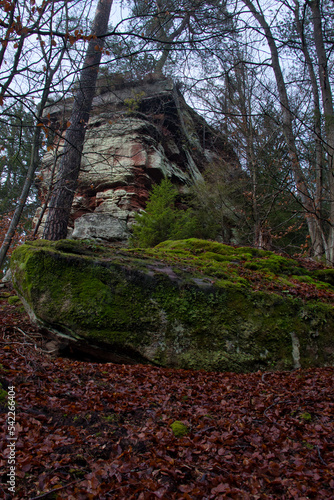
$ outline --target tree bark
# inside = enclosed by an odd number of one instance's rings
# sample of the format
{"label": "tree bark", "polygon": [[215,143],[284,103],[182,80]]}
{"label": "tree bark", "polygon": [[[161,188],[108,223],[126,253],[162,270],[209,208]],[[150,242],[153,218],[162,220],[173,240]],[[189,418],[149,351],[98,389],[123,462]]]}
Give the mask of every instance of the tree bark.
{"label": "tree bark", "polygon": [[291,112],[285,83],[280,64],[278,50],[269,25],[261,12],[258,11],[251,0],[243,0],[243,2],[248,8],[263,29],[270,50],[272,65],[278,90],[283,122],[283,131],[288,148],[294,180],[298,194],[298,197],[302,205],[312,244],[316,256],[319,257],[324,253],[323,242],[324,238],[316,217],[316,212],[314,202],[307,186],[300,164],[297,152],[293,130],[293,117]]}
{"label": "tree bark", "polygon": [[329,72],[328,61],[323,37],[323,33],[319,0],[313,0],[309,2],[312,13],[313,35],[317,56],[323,107],[324,111],[326,140],[325,147],[327,153],[328,167],[330,215],[330,229],[328,239],[326,252],[328,261],[333,264],[334,260],[334,171],[334,118],[333,99],[329,77]]}
{"label": "tree bark", "polygon": [[64,149],[62,159],[50,204],[49,210],[43,237],[50,240],[59,240],[67,237],[67,228],[72,204],[77,185],[81,162],[82,151],[92,103],[95,93],[96,83],[104,42],[104,36],[107,32],[109,18],[112,4],[112,0],[99,0],[96,11],[91,35],[82,69],[80,73],[79,86],[74,99],[74,103],[70,119],[70,124],[66,132]]}
{"label": "tree bark", "polygon": [[[159,30],[161,32],[160,35],[163,46],[162,54],[160,58],[156,63],[154,70],[156,74],[162,75],[162,70],[166,63],[172,49],[171,43],[182,33],[186,26],[189,22],[190,18],[190,14],[185,12],[185,16],[183,20],[178,29],[176,29],[173,33],[168,36],[167,35],[164,28],[161,23]],[[159,14],[161,9],[158,2],[157,3]]]}
{"label": "tree bark", "polygon": [[323,176],[322,172],[323,168],[322,155],[322,141],[320,99],[318,86],[313,64],[307,44],[302,23],[299,14],[299,2],[295,1],[295,6],[294,13],[297,32],[300,38],[302,51],[303,52],[310,79],[313,97],[314,115],[314,124],[313,126],[314,138],[316,146],[316,157],[315,161],[316,169],[316,209],[320,218],[323,184]]}
{"label": "tree bark", "polygon": [[58,60],[53,69],[50,68],[46,78],[41,101],[38,106],[38,112],[36,120],[36,125],[32,145],[32,153],[30,162],[21,194],[12,219],[3,242],[0,249],[0,270],[4,263],[6,256],[22,214],[35,175],[36,169],[39,164],[39,156],[42,126],[42,117],[50,92],[51,86],[54,76],[60,65],[67,48],[64,47],[59,56]]}

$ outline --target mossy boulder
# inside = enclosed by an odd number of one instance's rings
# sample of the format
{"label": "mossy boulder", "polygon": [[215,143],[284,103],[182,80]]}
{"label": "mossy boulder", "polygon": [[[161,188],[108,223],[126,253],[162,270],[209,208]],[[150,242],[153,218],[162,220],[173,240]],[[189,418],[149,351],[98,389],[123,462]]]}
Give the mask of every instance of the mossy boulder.
{"label": "mossy boulder", "polygon": [[323,274],[312,271],[295,260],[252,248],[238,248],[208,241],[191,239],[174,242],[167,241],[152,249],[117,249],[99,246],[89,241],[66,240],[54,242],[40,240],[22,245],[13,252],[11,263],[14,286],[32,319],[74,346],[86,346],[86,352],[98,348],[110,354],[113,361],[148,362],[171,367],[226,371],[252,371],[260,369],[286,369],[334,364],[334,290],[328,281],[322,281]]}

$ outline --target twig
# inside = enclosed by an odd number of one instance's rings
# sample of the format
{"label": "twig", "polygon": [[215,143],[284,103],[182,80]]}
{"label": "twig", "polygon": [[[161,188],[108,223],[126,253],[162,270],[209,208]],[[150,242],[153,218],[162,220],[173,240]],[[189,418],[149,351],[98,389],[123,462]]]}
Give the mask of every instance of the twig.
{"label": "twig", "polygon": [[264,417],[265,415],[267,419],[268,418],[271,422],[272,421],[266,414],[268,410],[274,406],[278,405],[279,404],[292,404],[295,402],[291,401],[278,401],[272,404],[267,408],[266,409],[264,412]]}
{"label": "twig", "polygon": [[25,336],[29,336],[28,337],[30,336],[23,331],[23,330],[16,326],[12,327],[16,330],[17,330]]}
{"label": "twig", "polygon": [[322,464],[326,466],[327,466],[327,464],[324,460],[321,455],[319,446],[317,445],[314,447],[317,449],[319,458]]}
{"label": "twig", "polygon": [[18,327],[16,326],[14,326],[14,330],[15,329],[19,331],[24,335],[29,337],[32,338],[35,336],[38,337],[43,338],[43,336],[41,334],[37,332],[33,332],[32,334],[28,334]]}
{"label": "twig", "polygon": [[42,493],[42,494],[31,498],[30,500],[35,500],[46,497],[48,495],[56,491],[58,491],[67,488],[67,487],[79,482],[83,481],[86,478],[82,478],[71,482],[65,485],[48,491],[49,492]]}
{"label": "twig", "polygon": [[[40,350],[35,342],[40,341],[43,339],[42,335],[37,333],[30,335],[28,334],[18,327],[15,326],[14,329],[18,330],[21,333],[26,337],[34,343],[32,344],[27,344],[29,345],[33,345],[36,351],[38,350],[38,351]],[[39,339],[35,338],[35,336],[39,337]],[[46,350],[45,352],[47,352]]]}
{"label": "twig", "polygon": [[211,427],[206,427],[196,432],[196,434],[199,434],[213,430],[217,429],[216,428],[215,426],[209,426]]}
{"label": "twig", "polygon": [[51,354],[58,351],[58,349],[45,350],[41,348],[38,348],[38,352],[45,354]]}
{"label": "twig", "polygon": [[264,412],[264,416],[266,416],[268,418],[266,414],[269,409],[283,402],[281,401],[277,401],[279,402],[276,402],[272,404],[268,407],[266,409]]}

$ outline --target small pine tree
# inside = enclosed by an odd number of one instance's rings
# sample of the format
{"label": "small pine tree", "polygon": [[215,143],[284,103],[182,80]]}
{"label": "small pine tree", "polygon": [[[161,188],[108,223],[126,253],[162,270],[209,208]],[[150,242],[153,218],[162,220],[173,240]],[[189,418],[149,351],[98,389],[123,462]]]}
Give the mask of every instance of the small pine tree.
{"label": "small pine tree", "polygon": [[158,185],[154,186],[151,193],[146,207],[146,211],[136,215],[136,224],[134,225],[132,238],[131,242],[133,246],[144,247],[152,247],[163,241],[170,239],[184,239],[196,236],[197,230],[197,221],[191,209],[181,210],[176,208],[175,204],[178,194],[177,188],[166,178]]}

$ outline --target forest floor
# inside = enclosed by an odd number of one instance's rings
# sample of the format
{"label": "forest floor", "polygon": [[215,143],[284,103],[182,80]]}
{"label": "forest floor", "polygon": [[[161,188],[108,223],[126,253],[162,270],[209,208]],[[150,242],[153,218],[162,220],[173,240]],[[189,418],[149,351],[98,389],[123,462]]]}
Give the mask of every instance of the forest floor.
{"label": "forest floor", "polygon": [[[9,305],[7,299],[0,297],[0,421],[0,497],[6,499],[136,499],[140,500],[167,499],[334,499],[334,368],[243,374],[165,369],[144,365],[122,365],[93,363],[53,357],[45,353],[40,329],[31,325],[20,305]],[[170,427],[176,421],[185,425]]]}

